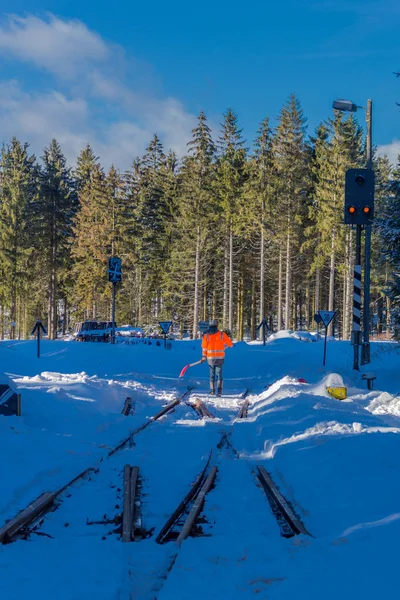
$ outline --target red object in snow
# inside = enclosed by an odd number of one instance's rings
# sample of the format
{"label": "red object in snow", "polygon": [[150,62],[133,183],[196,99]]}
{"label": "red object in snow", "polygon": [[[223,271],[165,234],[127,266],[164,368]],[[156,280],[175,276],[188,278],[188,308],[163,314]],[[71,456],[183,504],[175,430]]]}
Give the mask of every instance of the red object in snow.
{"label": "red object in snow", "polygon": [[303,383],[308,383],[306,379],[302,378],[300,378],[299,377],[298,382]]}
{"label": "red object in snow", "polygon": [[193,367],[194,366],[202,363],[203,361],[204,360],[200,360],[193,363],[186,365],[182,370],[179,376],[179,377],[183,377],[189,367]]}
{"label": "red object in snow", "polygon": [[183,377],[185,374],[190,365],[186,365],[182,370],[179,376],[179,377]]}

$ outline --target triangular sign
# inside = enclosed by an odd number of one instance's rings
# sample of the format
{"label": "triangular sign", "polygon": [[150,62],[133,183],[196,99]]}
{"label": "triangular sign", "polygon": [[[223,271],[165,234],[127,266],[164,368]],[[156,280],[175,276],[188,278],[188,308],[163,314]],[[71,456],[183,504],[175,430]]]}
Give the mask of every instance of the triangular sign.
{"label": "triangular sign", "polygon": [[40,320],[37,320],[35,325],[31,333],[31,335],[34,335],[38,329],[41,329],[45,335],[47,332],[45,328]]}
{"label": "triangular sign", "polygon": [[164,334],[167,334],[172,324],[172,321],[165,321],[163,322],[159,322],[159,324]]}
{"label": "triangular sign", "polygon": [[320,316],[322,321],[326,328],[327,327],[328,327],[330,323],[333,319],[336,313],[336,311],[321,311],[321,310],[317,312]]}
{"label": "triangular sign", "polygon": [[268,328],[268,323],[265,317],[264,317],[260,324],[258,325],[257,330],[264,326],[266,328]]}

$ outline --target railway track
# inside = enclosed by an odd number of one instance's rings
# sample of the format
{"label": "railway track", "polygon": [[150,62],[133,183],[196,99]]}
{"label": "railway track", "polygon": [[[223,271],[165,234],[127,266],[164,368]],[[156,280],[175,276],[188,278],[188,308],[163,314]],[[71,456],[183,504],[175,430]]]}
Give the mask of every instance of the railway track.
{"label": "railway track", "polygon": [[[214,457],[214,466],[210,467],[214,450],[211,450],[206,465],[196,479],[191,488],[162,528],[156,539],[157,544],[165,544],[169,542],[175,542],[175,548],[163,573],[159,575],[157,583],[152,589],[152,600],[156,600],[171,572],[177,560],[181,545],[188,536],[197,537],[204,535],[202,528],[197,522],[204,504],[206,495],[213,487],[218,486],[218,457]],[[301,520],[296,514],[290,503],[279,490],[272,478],[263,466],[258,466],[258,478],[269,502],[272,514],[276,520],[282,537],[289,538],[298,535],[310,535]],[[242,460],[239,453],[230,441],[228,433],[224,431],[216,447],[220,454],[225,448],[231,453],[234,459]],[[254,483],[257,484],[254,469],[250,467]],[[206,513],[202,518],[202,522],[207,520]]]}
{"label": "railway track", "polygon": [[[123,504],[122,512],[110,519],[105,514],[102,521],[87,522],[88,525],[114,525],[113,533],[117,533],[125,543],[140,542],[151,537],[159,548],[169,548],[167,565],[160,567],[156,580],[151,590],[151,598],[156,600],[171,572],[187,538],[204,536],[203,523],[208,523],[206,498],[208,493],[216,486],[217,490],[224,473],[219,473],[219,464],[225,460],[234,459],[246,464],[254,484],[263,490],[268,500],[272,514],[277,522],[281,535],[286,538],[298,535],[310,535],[306,528],[293,509],[290,503],[279,490],[271,476],[263,466],[258,466],[256,472],[254,466],[242,457],[233,445],[228,431],[225,425],[219,441],[210,451],[204,465],[185,494],[159,531],[146,531],[142,525],[141,477],[146,478],[146,463],[140,468],[136,465],[124,464],[123,475],[120,469]],[[215,417],[200,398],[191,398],[194,389],[188,389],[178,398],[166,406],[125,438],[94,466],[83,471],[56,492],[45,492],[22,512],[0,529],[0,542],[7,543],[31,533],[34,527],[40,527],[44,516],[62,501],[61,497],[77,482],[98,473],[109,460],[121,450],[132,444],[134,437],[180,404],[186,404],[195,410],[200,418],[212,419]],[[235,419],[246,419],[250,403],[247,397],[248,389],[240,397],[241,403]],[[229,511],[229,498],[224,510]],[[271,512],[266,507],[266,514]]]}
{"label": "railway track", "polygon": [[100,470],[103,463],[128,445],[133,443],[133,438],[163,416],[169,413],[189,396],[194,388],[189,388],[176,399],[168,404],[161,410],[146,421],[117,444],[113,449],[108,452],[106,456],[100,459],[97,464],[82,471],[58,490],[51,492],[44,492],[17,515],[0,528],[0,543],[7,544],[19,537],[21,534],[26,535],[30,528],[49,511],[59,506],[63,494],[79,481],[83,480],[89,476],[96,475]]}

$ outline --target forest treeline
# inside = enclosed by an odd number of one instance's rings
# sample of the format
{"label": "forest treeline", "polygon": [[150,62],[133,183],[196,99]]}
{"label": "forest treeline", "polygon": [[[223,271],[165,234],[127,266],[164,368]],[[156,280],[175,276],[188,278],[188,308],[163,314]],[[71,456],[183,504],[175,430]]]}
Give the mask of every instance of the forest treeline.
{"label": "forest treeline", "polygon": [[[292,95],[282,108],[275,127],[267,117],[261,123],[253,144],[246,143],[235,112],[227,110],[215,140],[204,113],[200,114],[183,158],[164,148],[156,133],[143,156],[135,158],[130,169],[121,173],[115,165],[106,172],[89,144],[82,151],[71,169],[58,143],[54,138],[38,160],[30,151],[27,143],[14,139],[2,148],[0,166],[0,337],[27,338],[37,317],[47,322],[51,339],[82,319],[110,319],[111,289],[107,276],[108,259],[112,254],[122,258],[123,280],[117,291],[117,322],[142,326],[166,319],[175,321],[183,332],[197,333],[199,321],[215,318],[241,340],[245,334],[255,337],[257,326],[265,315],[273,329],[311,328],[317,309],[337,309],[336,331],[346,340],[350,335],[353,291],[354,231],[343,224],[344,182],[347,168],[365,166],[365,142],[362,129],[353,115],[335,112],[309,137],[303,112],[298,99]],[[386,157],[374,159],[376,175],[376,216],[373,233],[371,313],[374,330],[398,332],[400,297],[400,163],[393,167]]]}

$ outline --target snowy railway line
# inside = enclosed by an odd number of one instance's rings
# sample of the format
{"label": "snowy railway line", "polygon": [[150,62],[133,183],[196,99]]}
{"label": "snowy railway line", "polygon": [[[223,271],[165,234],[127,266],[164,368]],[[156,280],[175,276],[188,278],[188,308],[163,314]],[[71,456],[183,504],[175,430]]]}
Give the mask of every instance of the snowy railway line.
{"label": "snowy railway line", "polygon": [[[55,492],[44,492],[15,517],[0,528],[0,543],[8,543],[22,537],[26,537],[33,532],[38,533],[38,530],[43,523],[43,518],[45,514],[58,508],[61,504],[63,495],[75,484],[79,481],[90,478],[98,473],[104,460],[109,459],[128,445],[132,445],[134,437],[145,429],[151,424],[176,408],[179,404],[184,403],[193,408],[200,418],[215,418],[199,397],[192,402],[187,401],[194,388],[189,387],[186,391],[173,401],[168,404],[155,415],[150,418],[132,432],[107,453],[106,457],[101,458],[98,464],[87,468]],[[248,401],[244,400],[237,418],[244,418],[243,406],[248,406]],[[248,394],[248,389],[239,397],[245,399]],[[131,516],[133,512],[131,509],[128,519],[133,527]],[[118,523],[118,517],[113,520],[109,520],[110,523]],[[132,499],[128,502],[134,505],[134,493]],[[128,541],[127,534],[125,534],[125,541]],[[122,521],[126,514],[124,509]],[[131,539],[136,538],[132,532]],[[134,471],[136,467],[128,467]],[[136,474],[136,483],[138,476]]]}
{"label": "snowy railway line", "polygon": [[[132,432],[112,449],[105,458],[100,459],[99,464],[85,469],[56,492],[45,492],[24,510],[4,525],[0,530],[0,543],[8,543],[37,532],[43,524],[44,515],[48,512],[56,510],[60,505],[67,491],[80,480],[89,479],[98,473],[104,460],[109,459],[128,445],[133,443],[133,438],[151,424],[176,408],[179,404],[183,403],[192,408],[201,419],[215,419],[215,415],[209,411],[199,394],[192,393],[193,388],[188,388],[185,392]],[[156,540],[160,545],[174,539],[179,544],[191,534],[192,530],[196,530],[196,523],[204,503],[205,497],[215,483],[218,471],[217,465],[209,469],[213,452],[211,448],[206,465],[191,487],[189,491],[159,533]],[[102,521],[87,521],[87,525],[96,524],[112,524],[121,526],[115,531],[120,533],[123,541],[127,542],[140,540],[147,533],[142,531],[137,508],[140,504],[139,468],[124,464],[123,487],[123,507],[122,514],[110,519],[105,515]],[[270,475],[263,467],[259,465],[257,476],[266,495],[283,537],[290,537],[300,534],[309,535],[303,524],[295,514],[290,504],[278,490]],[[238,398],[241,402],[236,419],[247,418],[250,403],[247,397],[250,390],[246,389]],[[219,452],[225,447],[234,454],[235,458],[241,457],[230,441],[227,432],[224,430],[217,445]],[[193,400],[189,397],[193,394]]]}
{"label": "snowy railway line", "polygon": [[102,458],[96,466],[89,467],[80,473],[55,492],[44,492],[25,509],[12,519],[0,528],[0,543],[8,543],[21,536],[25,536],[30,533],[29,527],[34,526],[49,510],[54,510],[56,501],[60,501],[63,494],[79,481],[98,473],[101,467],[101,463],[110,458],[120,451],[128,445],[133,443],[133,438],[152,423],[158,420],[163,416],[171,411],[182,402],[190,395],[192,388],[188,388],[182,395],[167,405],[155,415],[151,417],[121,441]]}
{"label": "snowy railway line", "polygon": [[[3,345],[0,351],[4,371],[23,395],[23,417],[3,417],[0,422],[3,461],[0,527],[25,507],[27,524],[9,521],[8,541],[19,540],[0,546],[1,564],[0,597],[15,600],[30,597],[35,589],[42,599],[95,598],[99,600],[197,600],[206,597],[251,600],[255,597],[284,600],[297,597],[312,599],[393,597],[397,588],[396,549],[400,525],[398,517],[399,479],[392,475],[400,470],[400,438],[398,384],[398,352],[380,357],[380,345],[374,349],[379,390],[368,390],[360,375],[351,372],[352,347],[345,342],[333,341],[329,347],[329,369],[320,369],[322,344],[307,344],[286,333],[266,345],[236,344],[225,369],[226,394],[219,398],[207,395],[208,373],[200,367],[189,372],[185,387],[177,377],[181,365],[197,358],[200,343],[176,342],[171,353],[158,348],[74,344],[44,341],[41,361],[31,361],[35,349],[30,341]],[[190,382],[194,390],[150,427],[150,417],[183,393]],[[348,399],[338,402],[326,391],[331,386],[346,386]],[[27,506],[44,491],[43,502],[51,505],[41,517],[41,503]],[[126,396],[130,397],[136,410],[120,415]],[[55,501],[52,493],[68,482],[68,486]],[[251,386],[252,392],[244,399],[244,387]]]}
{"label": "snowy railway line", "polygon": [[[215,414],[212,405],[216,400],[205,395],[196,393],[193,388],[188,388],[185,392],[132,432],[112,449],[96,465],[84,470],[56,492],[46,492],[13,519],[0,529],[0,542],[7,543],[35,534],[52,538],[68,535],[85,535],[83,527],[92,526],[104,541],[110,535],[116,536],[124,542],[140,542],[149,538],[154,538],[157,546],[169,547],[167,562],[159,565],[151,590],[151,598],[157,599],[169,577],[182,550],[182,544],[188,537],[199,538],[211,535],[204,531],[204,526],[213,527],[206,501],[207,493],[225,483],[224,460],[233,465],[242,463],[248,473],[248,485],[260,488],[265,494],[270,506],[265,505],[265,515],[271,513],[276,520],[282,536],[286,538],[309,533],[263,467],[258,467],[258,474],[253,465],[241,456],[232,443],[229,430],[235,421],[247,418],[250,404],[248,388],[241,394],[222,398],[222,404],[236,405],[236,415],[231,415],[228,423]],[[186,493],[160,530],[146,529],[147,506],[143,509],[143,485],[142,478],[147,479],[146,462],[141,466],[126,464],[126,453],[121,452],[124,448],[129,452],[135,444],[134,438],[151,424],[167,414],[173,412],[180,405],[193,409],[201,422],[218,424],[222,419],[222,428],[214,446],[210,449],[205,464]],[[86,501],[73,497],[80,494],[71,489],[78,482],[85,479],[92,482],[91,489],[86,491],[88,513],[95,511],[103,517],[71,525],[78,507],[81,512]],[[46,513],[56,513],[62,502],[67,519],[62,529],[44,519]],[[137,559],[136,552],[132,550],[127,573]],[[228,517],[230,509],[229,495],[224,500],[224,509]],[[107,479],[111,482],[104,494],[104,483]],[[101,503],[96,507],[92,498],[101,499]],[[155,565],[160,557],[154,549]],[[194,461],[202,458],[198,455],[193,455]],[[114,516],[109,517],[111,506]],[[179,498],[178,488],[174,497]],[[155,493],[152,489],[146,495]]]}

